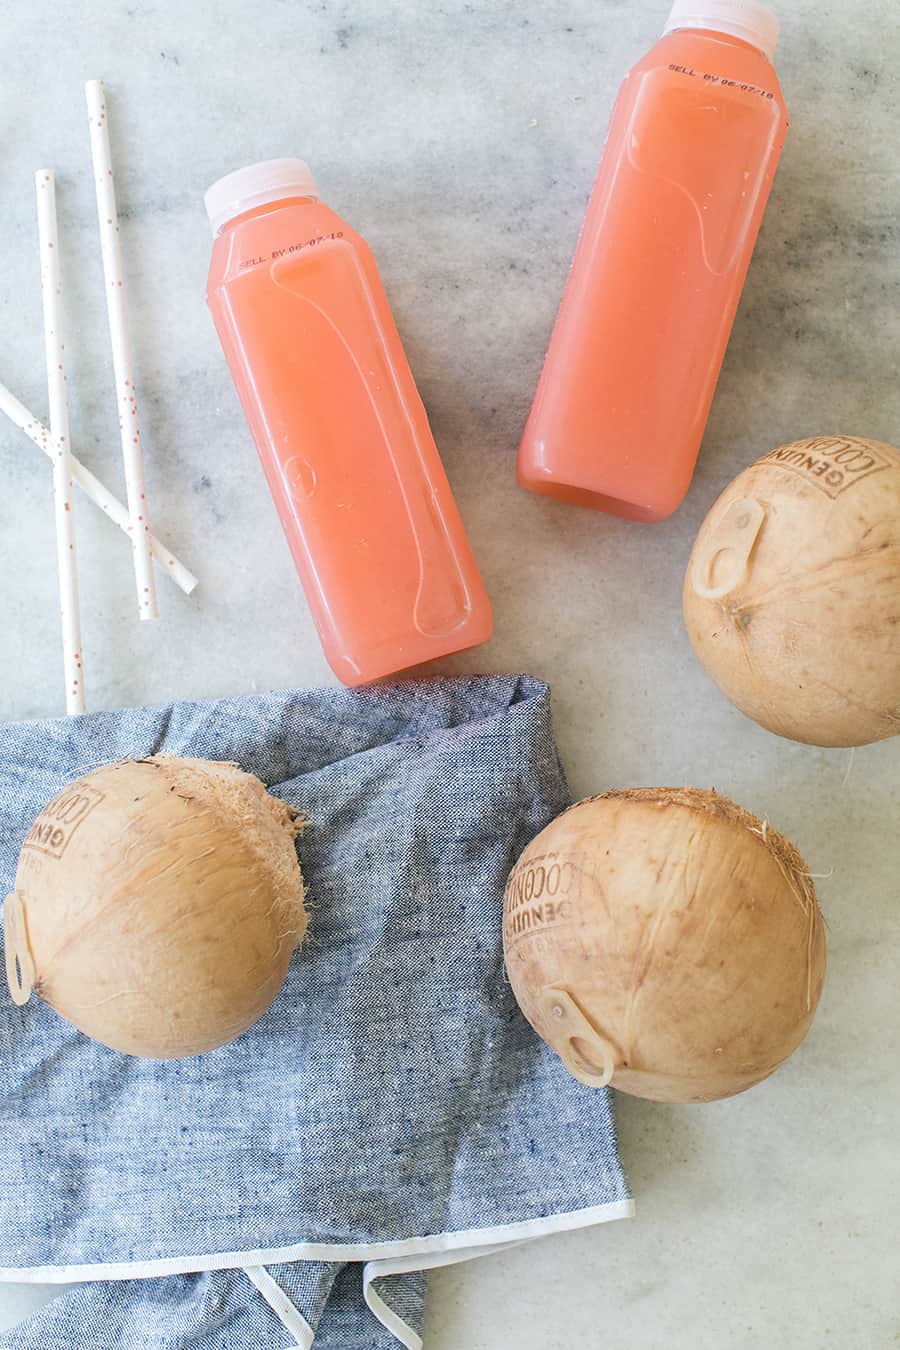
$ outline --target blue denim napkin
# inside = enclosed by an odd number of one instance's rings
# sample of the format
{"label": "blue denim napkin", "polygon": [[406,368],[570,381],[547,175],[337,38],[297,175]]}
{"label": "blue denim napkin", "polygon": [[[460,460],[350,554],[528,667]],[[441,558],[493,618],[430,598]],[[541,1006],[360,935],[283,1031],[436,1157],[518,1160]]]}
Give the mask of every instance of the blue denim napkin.
{"label": "blue denim napkin", "polygon": [[505,878],[519,852],[569,801],[552,734],[548,687],[528,677],[485,677],[347,690],[291,692],[0,726],[0,885],[11,890],[19,845],[40,806],[66,783],[104,761],[163,752],[237,761],[310,819],[298,844],[312,915],[309,939],[294,957],[282,992],[258,1025],[226,1048],[184,1061],[154,1062],[121,1056],[83,1037],[36,997],[17,1008],[3,986],[0,1011],[0,1280],[83,1281],[0,1341],[9,1350],[145,1350],[150,1347],[310,1346],[419,1346],[425,1269],[538,1236],[630,1214],[608,1095],[575,1083],[521,1017],[504,976],[500,917]]}

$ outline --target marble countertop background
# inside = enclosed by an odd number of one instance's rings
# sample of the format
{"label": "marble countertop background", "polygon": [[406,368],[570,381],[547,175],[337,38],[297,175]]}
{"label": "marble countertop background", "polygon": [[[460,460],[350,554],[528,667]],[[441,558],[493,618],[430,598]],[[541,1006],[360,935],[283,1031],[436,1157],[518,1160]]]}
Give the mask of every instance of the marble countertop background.
{"label": "marble countertop background", "polygon": [[[514,457],[620,78],[662,30],[667,0],[441,0],[279,2],[142,0],[69,6],[3,5],[4,77],[0,90],[2,209],[0,378],[41,417],[47,415],[32,171],[48,165],[57,171],[72,430],[76,452],[111,485],[122,486],[83,93],[85,78],[106,80],[118,180],[150,506],[155,528],[203,579],[192,600],[161,581],[159,623],[138,625],[127,543],[82,497],[77,504],[89,708],[330,681],[203,299],[210,244],[201,193],[216,176],[255,159],[298,154],[311,161],[325,198],[371,242],[497,612],[492,644],[442,665],[445,672],[527,669],[552,681],[559,739],[575,794],[632,784],[711,784],[768,817],[798,843],[816,874],[829,927],[830,969],[820,1013],[806,1045],[776,1078],[730,1102],[684,1109],[619,1098],[621,1145],[639,1205],[636,1220],[558,1238],[433,1276],[427,1344],[431,1350],[550,1350],[571,1346],[685,1350],[887,1350],[900,1342],[900,1144],[898,741],[848,754],[779,742],[734,711],[697,668],[681,625],[679,591],[692,537],[716,493],[752,458],[785,440],[838,431],[900,441],[900,179],[897,162],[900,26],[896,0],[783,0],[778,66],[793,120],[689,499],[673,520],[647,528],[527,496],[513,486]],[[63,712],[49,464],[14,428],[0,422],[0,615],[3,657],[0,717],[21,719]],[[22,1314],[35,1292],[0,1288],[0,1326]]]}

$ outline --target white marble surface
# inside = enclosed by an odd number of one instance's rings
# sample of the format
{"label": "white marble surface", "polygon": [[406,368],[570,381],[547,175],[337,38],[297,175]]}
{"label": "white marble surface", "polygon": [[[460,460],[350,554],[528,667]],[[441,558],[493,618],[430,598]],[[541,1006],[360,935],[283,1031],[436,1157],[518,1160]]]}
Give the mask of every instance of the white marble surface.
{"label": "white marble surface", "polygon": [[[98,512],[78,502],[89,707],[330,681],[202,299],[210,244],[200,194],[216,175],[256,158],[299,153],[312,161],[327,200],[374,245],[433,425],[497,609],[496,637],[487,648],[445,664],[448,671],[531,669],[554,683],[558,734],[576,794],[622,784],[713,784],[781,826],[819,872],[830,937],[830,974],[810,1040],[775,1079],[730,1103],[681,1109],[619,1099],[622,1148],[638,1200],[637,1219],[546,1242],[434,1276],[427,1339],[431,1350],[585,1347],[886,1350],[900,1341],[897,967],[900,950],[897,820],[898,742],[847,754],[784,744],[744,720],[701,675],[682,632],[678,590],[694,530],[719,489],[751,458],[781,441],[836,430],[900,440],[900,191],[896,155],[900,33],[895,0],[791,0],[784,8],[779,70],[794,119],[689,499],[673,521],[646,528],[538,500],[513,487],[514,455],[619,79],[662,28],[666,0],[525,0],[279,3],[84,0],[70,8],[40,0],[4,9],[0,377],[41,416],[45,413],[32,170],[48,165],[58,171],[73,435],[77,450],[109,483],[121,483],[82,86],[87,77],[106,79],[117,164],[151,507],[157,529],[204,579],[193,601],[163,583],[159,624],[137,625],[128,547]],[[0,425],[1,717],[38,717],[63,711],[48,463],[9,425]],[[0,1289],[0,1326],[21,1315],[31,1294]]]}

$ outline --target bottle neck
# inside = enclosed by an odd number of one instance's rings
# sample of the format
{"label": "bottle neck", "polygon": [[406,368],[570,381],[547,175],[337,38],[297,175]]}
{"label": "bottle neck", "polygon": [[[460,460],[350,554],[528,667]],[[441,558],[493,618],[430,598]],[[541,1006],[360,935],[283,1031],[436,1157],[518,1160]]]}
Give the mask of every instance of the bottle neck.
{"label": "bottle neck", "polygon": [[773,62],[779,31],[778,19],[762,0],[675,0],[663,33],[694,30],[708,35],[740,41],[762,53],[769,61]]}
{"label": "bottle neck", "polygon": [[675,36],[695,36],[714,40],[739,49],[769,58],[760,46],[746,38],[712,27],[692,27],[690,28],[681,28],[667,29],[663,36],[667,38]]}
{"label": "bottle neck", "polygon": [[236,215],[224,223],[219,229],[216,237],[223,235],[232,229],[250,220],[267,215],[288,207],[318,204],[320,199],[312,195],[292,196],[262,203]]}

